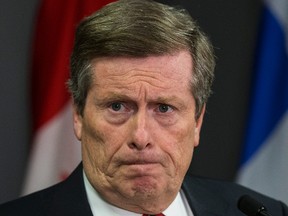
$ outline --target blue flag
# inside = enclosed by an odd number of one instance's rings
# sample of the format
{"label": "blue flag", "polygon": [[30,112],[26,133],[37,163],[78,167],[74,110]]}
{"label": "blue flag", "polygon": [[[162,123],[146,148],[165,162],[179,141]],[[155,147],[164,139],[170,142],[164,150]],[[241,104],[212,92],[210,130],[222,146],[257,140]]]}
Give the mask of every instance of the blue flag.
{"label": "blue flag", "polygon": [[238,178],[239,183],[288,203],[288,0],[266,0],[264,4],[261,24],[255,62],[255,73],[253,79],[252,95],[250,103],[250,111],[245,142],[243,148],[241,163]]}

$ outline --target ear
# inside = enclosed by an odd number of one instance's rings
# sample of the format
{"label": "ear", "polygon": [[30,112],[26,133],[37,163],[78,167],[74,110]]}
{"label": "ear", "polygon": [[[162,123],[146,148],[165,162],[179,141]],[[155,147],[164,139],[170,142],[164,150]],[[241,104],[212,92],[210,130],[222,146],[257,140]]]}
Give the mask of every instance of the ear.
{"label": "ear", "polygon": [[201,113],[198,119],[196,119],[196,122],[194,134],[194,145],[195,147],[199,145],[200,135],[202,125],[205,112],[206,108],[206,104],[204,104],[203,109],[202,107]]}
{"label": "ear", "polygon": [[81,141],[82,133],[83,122],[83,118],[81,114],[79,112],[75,104],[73,106],[73,121],[74,131],[75,135],[79,141]]}

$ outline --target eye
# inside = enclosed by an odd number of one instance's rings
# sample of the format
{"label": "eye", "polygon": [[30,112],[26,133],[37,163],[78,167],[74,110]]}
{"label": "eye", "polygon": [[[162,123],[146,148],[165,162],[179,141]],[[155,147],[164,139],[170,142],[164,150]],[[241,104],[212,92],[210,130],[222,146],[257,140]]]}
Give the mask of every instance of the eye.
{"label": "eye", "polygon": [[160,104],[158,108],[159,112],[164,113],[170,112],[173,111],[172,107],[166,104]]}
{"label": "eye", "polygon": [[110,106],[113,111],[121,111],[119,110],[123,109],[123,104],[119,102],[115,102],[110,105]]}

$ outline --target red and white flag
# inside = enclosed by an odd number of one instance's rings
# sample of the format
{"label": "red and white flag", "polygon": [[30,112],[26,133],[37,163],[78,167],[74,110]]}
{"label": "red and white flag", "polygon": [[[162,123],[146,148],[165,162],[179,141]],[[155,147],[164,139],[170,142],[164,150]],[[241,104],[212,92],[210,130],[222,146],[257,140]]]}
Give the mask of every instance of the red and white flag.
{"label": "red and white flag", "polygon": [[65,85],[69,76],[69,58],[71,54],[74,38],[75,29],[80,20],[113,0],[43,0],[40,6],[36,24],[35,35],[33,47],[31,94],[32,108],[33,137],[28,166],[23,190],[23,194],[27,194],[45,188],[65,179],[81,160],[80,144],[76,139],[73,132],[72,111],[70,96]]}

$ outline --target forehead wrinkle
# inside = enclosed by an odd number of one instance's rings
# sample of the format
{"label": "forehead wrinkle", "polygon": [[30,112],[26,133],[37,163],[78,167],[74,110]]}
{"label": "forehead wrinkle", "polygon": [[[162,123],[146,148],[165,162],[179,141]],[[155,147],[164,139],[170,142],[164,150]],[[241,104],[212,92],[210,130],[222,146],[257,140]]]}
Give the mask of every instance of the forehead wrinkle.
{"label": "forehead wrinkle", "polygon": [[163,72],[163,68],[159,67],[159,68],[151,68],[143,69],[135,67],[133,67],[133,68],[125,70],[123,70],[120,68],[108,70],[107,71],[112,79],[115,78],[117,79],[119,77],[123,78],[123,77],[127,79],[132,78],[136,78],[140,80],[151,79],[156,80],[160,82],[163,78],[166,79],[172,79],[172,77],[168,76],[164,73]]}
{"label": "forehead wrinkle", "polygon": [[[138,94],[138,98],[141,99],[142,98],[142,100],[147,101],[147,93],[148,95],[147,90],[144,85],[145,84],[140,84]],[[142,97],[141,96],[142,94]]]}
{"label": "forehead wrinkle", "polygon": [[[129,74],[127,73],[132,72],[133,73],[129,76],[133,79],[131,81],[126,84],[133,84],[140,81],[146,82],[151,85],[155,87],[162,88],[164,89],[167,88],[165,81],[167,81],[171,83],[173,81],[180,82],[178,81],[182,82],[183,86],[190,88],[190,78],[192,78],[192,76],[190,76],[188,81],[185,77],[177,75],[177,71],[173,71],[172,73],[168,74],[163,71],[160,67],[158,71],[154,69],[154,70],[134,69],[129,70],[124,74]],[[129,81],[128,77],[125,81]],[[143,73],[138,73],[136,72],[141,72]],[[131,71],[135,71],[135,73],[133,72]],[[135,79],[136,81],[133,80]]]}
{"label": "forehead wrinkle", "polygon": [[[137,92],[139,97],[140,97],[141,93],[143,93],[148,94],[148,90],[157,91],[167,90],[167,85],[165,85],[165,81],[162,79],[158,79],[152,76],[147,77],[149,76],[133,75],[135,76],[131,76],[131,78],[119,77],[119,79],[107,78],[105,84],[101,82],[97,83],[103,88],[107,87],[114,88],[118,90],[123,90],[125,93],[125,90],[130,91]],[[151,87],[155,89],[150,89]]]}
{"label": "forehead wrinkle", "polygon": [[[140,92],[144,92],[145,97],[143,98],[146,100],[148,99],[148,95],[150,95],[151,96],[148,91],[157,91],[157,95],[154,99],[150,98],[151,101],[162,101],[163,103],[167,103],[170,101],[176,101],[176,99],[179,103],[181,101],[175,95],[170,97],[162,96],[158,96],[161,95],[161,90],[163,89],[166,93],[167,91],[167,87],[163,81],[158,79],[153,76],[146,76],[144,77],[140,75],[136,75],[132,76],[136,79],[128,80],[130,79],[121,78],[120,81],[115,82],[115,80],[111,79],[111,82],[107,83],[101,82],[98,78],[98,82],[95,80],[94,84],[102,89],[106,89],[104,88],[109,87],[117,90],[113,91],[115,92],[110,92],[108,97],[110,98],[114,98],[116,100],[126,100],[134,98],[135,99],[134,97],[138,98],[138,99],[142,97]],[[146,84],[158,88],[153,90],[151,90],[148,85],[146,88]],[[190,86],[183,83],[182,87],[187,88]],[[151,77],[158,82],[155,82],[151,81],[148,77]],[[136,94],[131,94],[131,92],[138,93]],[[116,75],[118,78],[119,76],[120,75]],[[111,78],[106,78],[106,79],[110,79]],[[115,77],[115,74],[113,76]],[[191,96],[193,96],[192,93]]]}

